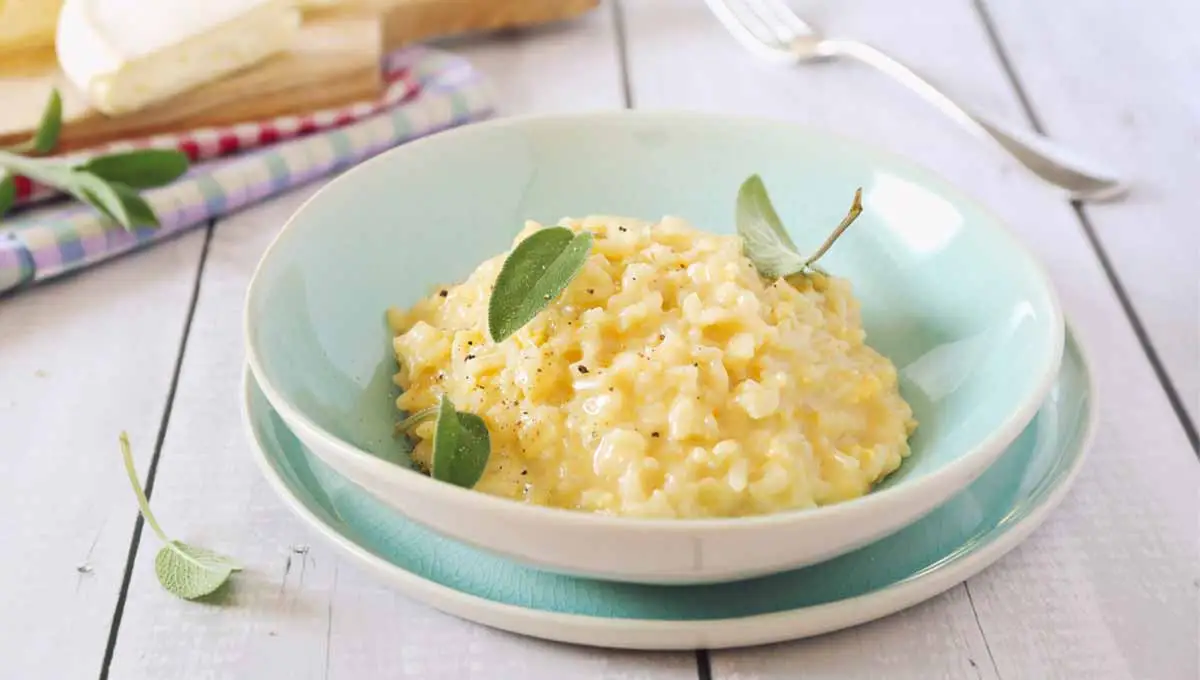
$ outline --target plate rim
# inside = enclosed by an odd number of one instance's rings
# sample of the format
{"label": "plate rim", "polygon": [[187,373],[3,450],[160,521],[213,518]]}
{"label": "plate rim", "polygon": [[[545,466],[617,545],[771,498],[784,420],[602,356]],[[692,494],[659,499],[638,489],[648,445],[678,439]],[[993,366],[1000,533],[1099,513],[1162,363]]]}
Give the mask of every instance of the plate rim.
{"label": "plate rim", "polygon": [[1088,399],[1083,436],[1079,439],[1078,454],[1068,470],[1028,514],[979,548],[880,589],[844,599],[781,611],[722,619],[686,620],[613,618],[541,610],[498,602],[439,584],[387,561],[339,532],[308,509],[272,467],[252,423],[250,399],[251,380],[257,382],[250,367],[244,364],[239,402],[244,432],[258,469],[286,506],[320,536],[405,596],[457,618],[535,638],[595,647],[641,650],[668,650],[717,649],[768,644],[831,632],[859,625],[900,611],[934,597],[971,578],[1012,550],[1036,530],[1069,492],[1088,457],[1096,432],[1098,409],[1094,379],[1087,351],[1067,322],[1065,350],[1077,353]]}

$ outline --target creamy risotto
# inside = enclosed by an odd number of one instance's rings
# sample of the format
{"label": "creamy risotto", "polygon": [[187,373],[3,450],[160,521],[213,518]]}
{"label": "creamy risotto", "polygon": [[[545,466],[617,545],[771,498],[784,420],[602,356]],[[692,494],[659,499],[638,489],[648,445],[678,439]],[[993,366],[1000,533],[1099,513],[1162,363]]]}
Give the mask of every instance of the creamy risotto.
{"label": "creamy risotto", "polygon": [[[560,223],[573,231],[590,230],[595,240],[583,270],[548,308],[503,342],[493,343],[488,334],[488,299],[506,253],[485,262],[463,283],[438,289],[408,311],[388,310],[398,362],[399,408],[409,413],[435,405],[444,392],[459,410],[482,416],[491,434],[491,456],[475,490],[535,504],[629,516],[660,517],[732,517],[819,506],[858,497],[899,466],[909,452],[907,439],[916,426],[909,405],[899,396],[895,366],[865,343],[858,305],[846,280],[817,273],[772,281],[763,279],[742,253],[738,237],[706,234],[673,217],[654,223],[615,217],[591,217]],[[428,466],[434,425],[428,421],[414,428],[415,459]],[[513,245],[542,227],[530,221]]]}

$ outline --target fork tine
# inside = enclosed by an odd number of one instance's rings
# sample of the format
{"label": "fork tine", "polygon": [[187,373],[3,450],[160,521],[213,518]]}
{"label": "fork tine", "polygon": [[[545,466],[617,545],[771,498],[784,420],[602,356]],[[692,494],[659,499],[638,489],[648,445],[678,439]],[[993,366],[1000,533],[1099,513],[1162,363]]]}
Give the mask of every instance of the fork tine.
{"label": "fork tine", "polygon": [[784,26],[793,33],[786,40],[792,40],[799,35],[810,33],[812,29],[808,26],[784,0],[748,0],[746,1],[759,6],[761,13],[767,16],[776,23]]}
{"label": "fork tine", "polygon": [[747,15],[745,4],[742,0],[705,0],[710,8],[732,34],[753,49],[772,46],[774,42],[769,25],[756,15]]}
{"label": "fork tine", "polygon": [[[738,0],[746,14],[752,15],[757,24],[772,35],[774,41],[780,45],[785,46],[791,42],[796,36],[795,32],[791,29],[790,22],[785,22],[780,15],[787,16],[791,11],[784,6],[779,6],[775,0]],[[793,19],[797,18],[792,14]]]}

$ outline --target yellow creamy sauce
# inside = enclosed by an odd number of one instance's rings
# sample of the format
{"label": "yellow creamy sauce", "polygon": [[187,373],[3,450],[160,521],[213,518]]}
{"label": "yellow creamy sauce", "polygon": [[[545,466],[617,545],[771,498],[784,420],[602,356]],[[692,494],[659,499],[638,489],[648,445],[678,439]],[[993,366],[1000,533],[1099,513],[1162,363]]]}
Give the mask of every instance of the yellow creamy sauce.
{"label": "yellow creamy sauce", "polygon": [[[488,299],[507,252],[485,262],[463,283],[438,290],[407,312],[388,310],[398,362],[399,409],[412,412],[435,404],[444,391],[458,409],[480,415],[489,427],[493,451],[477,491],[543,505],[631,516],[668,517],[730,517],[817,506],[859,497],[909,455],[907,439],[916,426],[909,405],[899,396],[895,366],[866,344],[857,303],[846,280],[818,275],[775,281],[764,280],[742,254],[738,238],[704,233],[673,217],[654,223],[611,216],[562,221],[572,231],[591,230],[596,239],[584,268],[558,299],[516,334],[495,345],[487,333]],[[415,459],[429,464],[433,423],[418,426]],[[513,244],[542,227],[529,222]]]}

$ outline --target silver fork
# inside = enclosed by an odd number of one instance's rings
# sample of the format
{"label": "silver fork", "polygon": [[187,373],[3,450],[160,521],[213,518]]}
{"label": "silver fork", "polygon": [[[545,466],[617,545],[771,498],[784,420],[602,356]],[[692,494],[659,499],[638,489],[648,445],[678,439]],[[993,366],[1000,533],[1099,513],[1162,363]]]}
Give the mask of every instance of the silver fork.
{"label": "silver fork", "polygon": [[984,139],[994,142],[1010,154],[1024,167],[1042,180],[1067,191],[1071,198],[1083,201],[1097,201],[1113,199],[1125,193],[1126,187],[1110,173],[1058,146],[1049,139],[1034,132],[1007,129],[957,103],[908,67],[867,44],[852,40],[825,38],[810,24],[801,19],[781,0],[706,0],[711,10],[738,40],[754,54],[775,63],[790,64],[829,59],[841,56],[852,57],[886,74],[921,96],[960,125]]}

